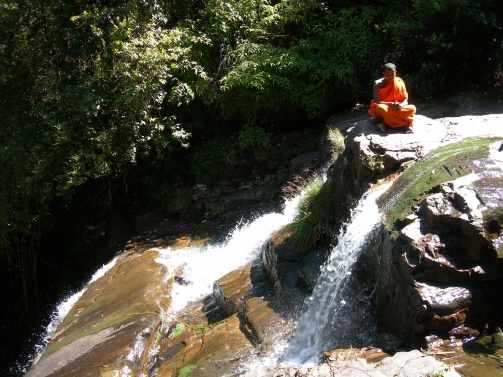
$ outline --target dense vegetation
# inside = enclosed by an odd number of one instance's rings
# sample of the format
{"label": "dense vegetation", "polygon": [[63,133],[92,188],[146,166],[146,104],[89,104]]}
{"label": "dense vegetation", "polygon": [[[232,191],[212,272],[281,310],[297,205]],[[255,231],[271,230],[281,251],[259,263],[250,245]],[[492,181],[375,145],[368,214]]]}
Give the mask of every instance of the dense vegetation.
{"label": "dense vegetation", "polygon": [[101,257],[99,252],[89,253],[83,241],[99,216],[109,216],[121,204],[130,209],[147,202],[171,212],[183,206],[188,187],[196,183],[209,183],[232,166],[237,157],[257,147],[268,148],[273,133],[291,130],[309,119],[319,121],[332,113],[369,101],[371,81],[379,75],[379,66],[386,61],[396,62],[415,101],[472,85],[488,91],[503,85],[503,2],[496,0],[329,1],[299,0],[93,0],[67,1],[43,0],[4,0],[0,5],[0,163],[4,170],[0,178],[0,262],[2,266],[2,299],[10,304],[1,318],[4,324],[17,318],[21,324],[40,297],[36,289],[47,276],[40,271],[62,276],[68,259],[90,268]]}

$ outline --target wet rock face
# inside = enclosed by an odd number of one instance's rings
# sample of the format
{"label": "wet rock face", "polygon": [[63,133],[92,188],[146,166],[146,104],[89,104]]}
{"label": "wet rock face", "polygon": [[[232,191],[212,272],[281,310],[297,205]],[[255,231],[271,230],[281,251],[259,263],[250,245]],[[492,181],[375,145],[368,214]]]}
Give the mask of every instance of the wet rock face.
{"label": "wet rock face", "polygon": [[[452,193],[431,195],[422,202],[421,207],[429,228],[434,230],[444,242],[445,247],[443,253],[452,264],[460,268],[483,262],[492,262],[496,256],[494,248],[485,236],[482,213],[480,209],[483,205],[478,198],[475,190],[464,187],[459,187]],[[447,184],[443,189],[444,193],[447,186],[451,190]]]}
{"label": "wet rock face", "polygon": [[[381,301],[381,310],[391,315],[391,310],[398,316],[411,315],[409,324],[403,323],[393,330],[390,322],[381,319],[382,328],[401,336],[409,334],[411,342],[419,342],[422,336],[433,333],[446,334],[461,326],[472,327],[480,332],[487,326],[496,326],[500,319],[501,306],[490,295],[489,291],[496,288],[500,289],[503,278],[503,266],[500,252],[501,224],[497,214],[503,206],[503,191],[485,183],[489,177],[496,182],[503,183],[503,165],[496,162],[501,158],[496,152],[501,142],[489,142],[484,156],[464,160],[468,168],[462,169],[471,173],[431,188],[429,193],[424,194],[414,212],[395,222],[394,227],[397,237],[395,241],[390,241],[391,258],[385,256],[383,260],[385,264],[391,263],[390,271],[394,278],[394,284],[388,280],[380,294],[389,298],[389,303]],[[400,300],[410,306],[406,309],[400,306]],[[440,160],[437,169],[446,169]],[[394,293],[389,294],[389,289],[394,289]],[[491,218],[488,222],[488,212]]]}

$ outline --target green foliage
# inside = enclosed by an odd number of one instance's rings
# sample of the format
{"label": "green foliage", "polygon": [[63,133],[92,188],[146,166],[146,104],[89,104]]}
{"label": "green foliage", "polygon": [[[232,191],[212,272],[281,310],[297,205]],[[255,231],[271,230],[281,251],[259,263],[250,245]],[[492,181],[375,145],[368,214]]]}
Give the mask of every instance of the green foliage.
{"label": "green foliage", "polygon": [[329,241],[333,235],[333,220],[331,216],[331,211],[327,211],[327,205],[329,208],[333,201],[333,197],[330,190],[330,185],[325,182],[319,177],[309,182],[304,191],[297,208],[298,214],[294,219],[290,226],[293,231],[293,239],[294,245],[299,252],[303,252],[308,251],[315,247],[320,241]]}
{"label": "green foliage", "polygon": [[[192,201],[192,192],[191,188],[186,187],[182,187],[177,189],[173,195],[169,195],[167,192],[164,196],[167,202],[166,205],[168,209],[174,213],[183,213],[188,207]],[[160,186],[163,187],[165,186]]]}
{"label": "green foliage", "polygon": [[243,149],[253,147],[259,147],[266,148],[270,147],[271,143],[270,138],[261,127],[248,125],[241,130],[239,134],[239,146]]}
{"label": "green foliage", "polygon": [[[76,192],[92,183],[105,189],[99,194],[107,200],[102,207],[108,211],[117,196],[113,189],[119,180],[128,188],[125,198],[136,201],[135,194],[160,203],[160,207],[179,211],[190,199],[188,188],[195,182],[212,182],[241,160],[245,151],[251,155],[270,146],[273,132],[295,129],[306,118],[319,120],[336,111],[370,99],[372,80],[380,75],[379,66],[390,59],[396,62],[406,79],[411,97],[427,97],[458,84],[464,88],[473,83],[486,88],[503,83],[503,36],[501,32],[503,13],[500,1],[453,0],[449,1],[426,0],[375,2],[347,2],[236,0],[81,1],[73,2],[4,0],[0,6],[0,162],[4,168],[0,181],[0,260],[8,270],[8,280],[28,302],[28,292],[36,292],[36,274],[42,238],[59,226],[71,223],[67,217],[55,222],[55,213],[77,199]],[[303,208],[306,223],[317,218],[310,226],[301,226],[313,241],[329,231],[316,223],[325,223],[309,206]],[[319,195],[328,195],[321,187]]]}
{"label": "green foliage", "polygon": [[194,175],[197,182],[210,182],[219,177],[224,172],[225,168],[224,157],[225,159],[225,151],[222,147],[221,143],[217,140],[210,140],[199,148],[192,154],[190,159],[191,163],[190,168]]}
{"label": "green foliage", "polygon": [[499,354],[490,354],[486,356],[497,360],[501,363],[503,364],[503,355]]}
{"label": "green foliage", "polygon": [[[248,30],[249,38],[243,41],[233,51],[233,63],[221,81],[222,94],[221,105],[226,118],[240,113],[249,123],[261,123],[266,119],[263,114],[276,114],[290,104],[299,109],[299,113],[314,119],[327,114],[331,108],[352,102],[350,99],[368,93],[369,69],[375,65],[379,56],[379,41],[371,27],[381,15],[379,10],[374,7],[352,7],[333,14],[317,2],[306,2],[305,7],[298,7],[296,3],[283,1],[273,6],[268,6],[262,13],[266,15],[256,27]],[[295,29],[293,35],[288,32]]]}
{"label": "green foliage", "polygon": [[192,364],[187,364],[180,369],[177,374],[177,377],[189,377],[194,369],[196,369],[196,365]]}
{"label": "green foliage", "polygon": [[[413,84],[408,87],[418,96],[429,97],[433,94],[455,88],[466,90],[467,86],[474,85],[489,88],[494,85],[495,74],[500,71],[503,63],[503,37],[501,33],[503,10],[500,3],[494,0],[482,2],[475,0],[458,0],[448,1],[426,0],[416,0],[409,3],[390,4],[388,16],[377,24],[378,31],[390,42],[386,59],[400,62],[399,66]],[[475,70],[478,74],[474,75]]]}
{"label": "green foliage", "polygon": [[373,172],[377,174],[379,174],[383,172],[385,167],[384,163],[383,156],[379,154],[374,154],[371,156],[362,156],[361,158],[362,164],[372,171]]}
{"label": "green foliage", "polygon": [[333,156],[334,158],[345,149],[345,138],[340,129],[336,128],[337,129],[329,128],[327,134],[327,139],[330,143],[331,147],[332,158]]}
{"label": "green foliage", "polygon": [[169,338],[170,340],[175,338],[181,334],[185,329],[185,327],[186,327],[184,323],[178,323],[176,327],[175,327],[173,331],[170,335]]}

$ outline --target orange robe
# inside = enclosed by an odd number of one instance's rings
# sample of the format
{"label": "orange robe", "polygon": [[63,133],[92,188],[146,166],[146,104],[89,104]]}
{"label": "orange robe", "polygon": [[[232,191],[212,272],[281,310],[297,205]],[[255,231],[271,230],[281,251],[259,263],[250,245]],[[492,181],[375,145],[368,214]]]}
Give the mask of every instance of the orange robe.
{"label": "orange robe", "polygon": [[[374,103],[374,100],[371,100],[371,104],[369,112],[375,119],[381,120],[389,126],[393,128],[408,126],[412,127],[414,116],[416,112],[416,107],[413,105],[408,105],[404,106],[398,111],[387,105],[382,103],[378,104]],[[381,102],[397,102],[401,103],[404,99],[408,99],[408,94],[403,80],[399,77],[395,77],[394,81],[390,83],[383,88],[378,89],[379,91],[379,98]]]}

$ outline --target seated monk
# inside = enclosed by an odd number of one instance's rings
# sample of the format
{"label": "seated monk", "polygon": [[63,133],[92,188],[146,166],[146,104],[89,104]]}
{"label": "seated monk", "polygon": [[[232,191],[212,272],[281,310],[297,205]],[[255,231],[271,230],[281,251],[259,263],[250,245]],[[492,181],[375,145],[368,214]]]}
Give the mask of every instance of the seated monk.
{"label": "seated monk", "polygon": [[386,63],[383,68],[383,77],[375,81],[373,87],[373,97],[369,112],[374,118],[383,122],[378,125],[379,129],[383,132],[387,131],[386,126],[394,128],[400,128],[404,127],[407,133],[411,133],[412,131],[414,116],[416,112],[416,106],[408,104],[408,95],[404,81],[400,78],[396,76],[396,66],[392,63]]}

